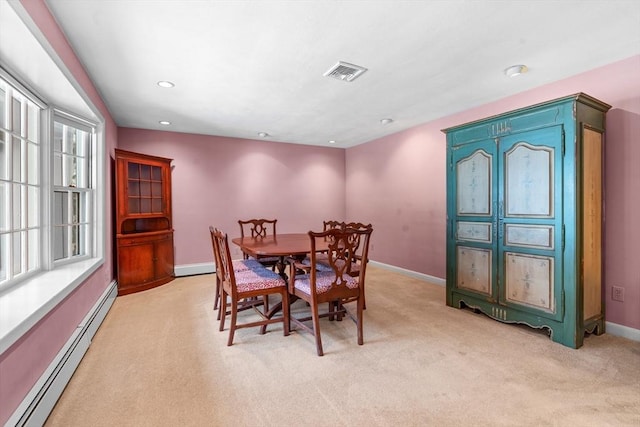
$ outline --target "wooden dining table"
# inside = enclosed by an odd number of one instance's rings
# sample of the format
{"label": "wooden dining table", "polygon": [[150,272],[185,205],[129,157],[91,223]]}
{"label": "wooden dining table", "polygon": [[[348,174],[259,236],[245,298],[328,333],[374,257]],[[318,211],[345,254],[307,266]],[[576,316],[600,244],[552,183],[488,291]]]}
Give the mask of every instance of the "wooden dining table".
{"label": "wooden dining table", "polygon": [[[286,256],[298,257],[305,256],[309,254],[311,250],[310,236],[306,233],[286,233],[282,234],[271,235],[264,237],[253,237],[249,236],[233,238],[232,242],[240,247],[243,252],[251,256],[288,257]],[[316,251],[320,252],[328,249],[327,243],[323,241],[316,241]]]}
{"label": "wooden dining table", "polygon": [[[258,236],[256,237],[246,236],[233,238],[232,242],[240,247],[245,254],[254,257],[279,257],[280,261],[278,268],[280,274],[286,278],[285,269],[285,258],[290,257],[302,259],[308,255],[311,251],[311,245],[310,236],[306,233],[283,233],[262,237]],[[328,251],[328,242],[318,239],[316,242],[316,252]]]}

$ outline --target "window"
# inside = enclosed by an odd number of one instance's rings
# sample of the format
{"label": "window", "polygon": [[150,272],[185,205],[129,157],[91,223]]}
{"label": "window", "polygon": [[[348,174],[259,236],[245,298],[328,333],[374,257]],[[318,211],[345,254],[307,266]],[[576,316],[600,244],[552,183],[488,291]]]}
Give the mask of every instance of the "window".
{"label": "window", "polygon": [[4,289],[29,277],[38,272],[55,269],[58,265],[71,263],[94,255],[95,216],[94,207],[96,203],[95,186],[95,126],[88,121],[42,104],[24,88],[13,84],[0,76],[0,289]]}
{"label": "window", "polygon": [[40,269],[40,239],[42,231],[40,212],[41,183],[40,166],[41,147],[40,142],[40,128],[42,108],[6,82],[0,78],[0,289],[4,284],[28,275]]}
{"label": "window", "polygon": [[53,261],[66,260],[90,254],[91,230],[91,208],[93,197],[90,161],[93,136],[93,129],[84,125],[79,121],[64,117],[60,112],[56,112],[54,119],[53,144],[53,181],[54,185],[53,200]]}

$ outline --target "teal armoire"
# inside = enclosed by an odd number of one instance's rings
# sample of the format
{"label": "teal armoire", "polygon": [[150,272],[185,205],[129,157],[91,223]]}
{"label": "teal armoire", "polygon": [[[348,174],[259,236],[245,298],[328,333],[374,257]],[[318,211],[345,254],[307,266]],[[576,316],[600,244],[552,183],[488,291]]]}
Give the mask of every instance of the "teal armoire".
{"label": "teal armoire", "polygon": [[554,341],[576,349],[582,345],[585,333],[604,333],[603,276],[603,163],[605,114],[611,106],[581,93],[443,130],[447,139],[447,259],[446,304],[458,308],[467,307],[478,310],[499,321],[525,324],[535,328],[546,328]]}

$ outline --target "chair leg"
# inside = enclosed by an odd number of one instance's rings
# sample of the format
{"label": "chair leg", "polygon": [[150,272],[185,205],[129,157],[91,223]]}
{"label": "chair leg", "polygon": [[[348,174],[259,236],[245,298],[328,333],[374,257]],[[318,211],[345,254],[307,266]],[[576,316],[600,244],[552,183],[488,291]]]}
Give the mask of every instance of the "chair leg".
{"label": "chair leg", "polygon": [[227,297],[226,293],[223,288],[222,290],[221,288],[221,297],[220,306],[218,314],[218,317],[220,321],[220,325],[219,330],[222,331],[224,330],[224,325],[226,316],[227,304]]}
{"label": "chair leg", "polygon": [[[268,296],[264,294],[262,298],[263,302],[263,312],[265,316],[268,316]],[[262,335],[266,333],[267,325],[268,324],[263,324],[260,328],[258,333]],[[257,307],[256,310],[260,310]]]}
{"label": "chair leg", "polygon": [[361,297],[357,299],[357,327],[358,343],[359,345],[363,345],[363,318],[364,300],[361,295]]}
{"label": "chair leg", "polygon": [[318,310],[317,304],[312,306],[312,311],[313,329],[316,341],[317,352],[318,356],[323,356],[323,351],[320,332],[320,326]]}
{"label": "chair leg", "polygon": [[231,320],[230,325],[229,336],[227,345],[230,346],[232,345],[237,323],[237,312],[238,310],[237,303],[234,304],[234,301],[232,301],[231,306]]}
{"label": "chair leg", "polygon": [[284,336],[288,336],[290,333],[290,304],[288,294],[286,290],[282,294],[282,308],[283,322]]}
{"label": "chair leg", "polygon": [[365,295],[364,282],[362,285],[362,295],[361,297],[363,301],[363,310],[366,310],[366,300]]}
{"label": "chair leg", "polygon": [[[216,285],[215,289],[214,306],[214,310],[216,310],[219,308],[220,296],[220,281],[218,277],[216,275]],[[219,319],[219,313],[218,315],[218,321]]]}

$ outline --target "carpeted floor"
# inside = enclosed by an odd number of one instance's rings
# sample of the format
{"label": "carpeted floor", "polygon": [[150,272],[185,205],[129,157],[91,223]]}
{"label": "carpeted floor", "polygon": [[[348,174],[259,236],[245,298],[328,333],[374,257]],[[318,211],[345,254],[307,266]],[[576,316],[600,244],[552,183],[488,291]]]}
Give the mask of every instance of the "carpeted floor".
{"label": "carpeted floor", "polygon": [[[574,350],[552,342],[544,332],[524,326],[504,324],[472,312],[445,306],[445,288],[376,267],[368,268],[367,307],[364,320],[365,344],[357,346],[355,324],[349,320],[335,323],[323,318],[321,325],[325,357],[316,356],[313,336],[299,331],[284,338],[281,325],[271,325],[266,335],[259,335],[256,328],[238,330],[232,347],[225,346],[229,331],[219,332],[212,307],[214,275],[180,278],[162,287],[117,298],[77,371],[47,421],[47,426],[456,426],[640,426],[640,343],[607,335],[586,337],[584,347]],[[293,307],[306,310],[299,301]]]}

